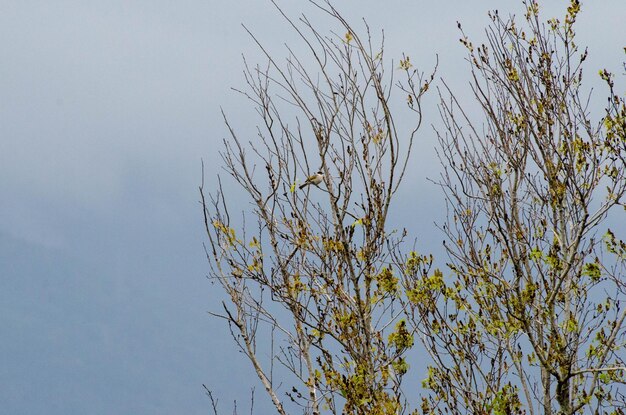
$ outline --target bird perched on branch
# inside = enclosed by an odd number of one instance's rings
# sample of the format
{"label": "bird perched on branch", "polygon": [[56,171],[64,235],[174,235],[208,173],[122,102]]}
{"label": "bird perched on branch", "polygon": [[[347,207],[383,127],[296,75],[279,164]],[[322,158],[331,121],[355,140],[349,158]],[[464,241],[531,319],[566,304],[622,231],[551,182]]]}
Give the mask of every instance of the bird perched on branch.
{"label": "bird perched on branch", "polygon": [[308,177],[305,182],[301,185],[298,187],[301,189],[312,184],[318,186],[322,181],[324,177],[324,175],[322,171],[321,170],[316,173]]}

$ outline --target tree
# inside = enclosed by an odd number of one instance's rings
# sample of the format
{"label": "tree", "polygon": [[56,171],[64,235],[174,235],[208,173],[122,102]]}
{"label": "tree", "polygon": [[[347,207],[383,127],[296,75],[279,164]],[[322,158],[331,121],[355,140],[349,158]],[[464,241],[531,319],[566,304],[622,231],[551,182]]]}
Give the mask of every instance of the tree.
{"label": "tree", "polygon": [[[227,321],[236,344],[249,359],[279,414],[287,413],[285,395],[305,413],[389,414],[407,413],[416,396],[403,393],[402,385],[410,367],[405,358],[418,336],[431,359],[427,374],[411,373],[424,379],[420,413],[575,413],[624,409],[624,311],[621,306],[626,289],[623,279],[626,245],[604,226],[608,214],[623,204],[626,187],[626,108],[624,98],[616,94],[611,73],[602,71],[610,96],[605,115],[594,124],[582,88],[582,66],[587,54],[574,44],[574,25],[581,6],[573,0],[563,21],[540,22],[537,2],[523,1],[526,11],[523,28],[493,12],[485,45],[476,48],[463,33],[462,41],[468,51],[473,94],[485,118],[480,128],[444,83],[440,107],[444,128],[438,133],[443,171],[441,182],[450,215],[442,227],[449,258],[446,270],[435,268],[433,257],[405,249],[406,230],[391,230],[387,224],[390,205],[405,175],[415,137],[422,122],[422,99],[435,77],[415,70],[408,55],[399,60],[403,81],[395,84],[382,44],[376,47],[367,25],[362,36],[327,2],[314,4],[340,26],[341,35],[324,36],[305,16],[296,22],[283,14],[312,57],[312,65],[292,51],[282,65],[256,41],[268,60],[266,67],[244,67],[248,89],[240,92],[253,102],[261,119],[255,140],[241,138],[224,115],[230,135],[222,155],[227,173],[245,193],[253,208],[237,222],[220,179],[218,192],[207,198],[201,186],[212,278],[227,294],[220,317]],[[402,132],[395,120],[409,108],[414,126]],[[324,176],[321,183],[300,188],[310,173],[318,171]],[[292,377],[273,376],[285,367]]]}
{"label": "tree", "polygon": [[[313,3],[340,25],[342,35],[324,36],[304,16],[297,22],[282,14],[308,49],[316,67],[313,72],[290,48],[288,60],[282,66],[257,42],[269,61],[267,66],[245,69],[248,90],[241,92],[255,104],[261,120],[257,138],[246,145],[224,117],[231,135],[222,154],[227,172],[243,190],[253,205],[254,231],[247,221],[242,233],[235,230],[223,185],[209,202],[201,191],[213,278],[225,289],[228,299],[220,316],[229,323],[235,342],[251,362],[279,414],[286,413],[273,373],[276,361],[293,373],[295,385],[287,393],[291,400],[313,415],[323,412],[365,414],[399,413],[405,406],[400,386],[408,367],[403,355],[414,343],[397,301],[401,289],[394,263],[405,233],[390,231],[386,224],[391,201],[403,179],[416,135],[422,121],[421,101],[435,73],[427,77],[413,68],[408,55],[399,62],[405,81],[393,85],[393,69],[385,58],[383,44],[375,47],[367,24],[364,37],[358,34],[330,3]],[[399,104],[412,112],[415,125],[408,131],[399,131],[393,118]],[[269,350],[270,358],[266,363],[257,349],[259,336],[265,344],[278,344],[278,350]],[[299,188],[309,174],[319,170],[324,176],[322,184]]]}
{"label": "tree", "polygon": [[514,18],[504,19],[496,12],[491,13],[486,43],[476,47],[463,33],[462,42],[468,50],[473,96],[482,111],[482,126],[474,123],[455,95],[446,88],[440,107],[445,127],[439,136],[444,171],[441,182],[450,212],[442,228],[447,238],[450,278],[423,274],[418,282],[423,301],[412,305],[419,317],[413,320],[414,329],[420,331],[434,362],[424,383],[434,392],[424,402],[425,413],[599,413],[624,411],[625,339],[624,274],[625,246],[604,223],[609,213],[623,204],[626,187],[625,100],[615,95],[612,77],[605,69],[599,73],[609,86],[609,105],[603,118],[593,122],[588,95],[583,92],[583,65],[588,53],[576,46],[574,26],[581,4],[572,0],[563,22],[553,18],[545,24],[540,20],[538,2],[524,1],[526,12],[521,28]]}

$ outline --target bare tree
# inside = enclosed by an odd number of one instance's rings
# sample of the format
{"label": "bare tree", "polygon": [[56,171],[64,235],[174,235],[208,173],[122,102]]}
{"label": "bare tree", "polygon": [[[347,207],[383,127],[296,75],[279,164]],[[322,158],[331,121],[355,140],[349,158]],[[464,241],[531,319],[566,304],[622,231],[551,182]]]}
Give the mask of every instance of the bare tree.
{"label": "bare tree", "polygon": [[[340,27],[340,34],[324,35],[305,17],[294,20],[282,14],[306,49],[307,56],[297,55],[289,46],[286,62],[279,62],[257,41],[269,64],[244,68],[248,89],[240,91],[255,105],[261,121],[255,139],[240,137],[225,116],[230,135],[222,155],[226,170],[246,195],[252,206],[243,223],[235,221],[222,180],[218,192],[210,197],[201,189],[208,238],[207,254],[212,268],[211,276],[227,293],[220,316],[225,319],[240,350],[248,357],[279,414],[286,414],[285,395],[305,413],[381,414],[406,412],[407,404],[400,385],[408,367],[403,355],[414,343],[399,299],[402,295],[397,262],[405,232],[388,230],[387,221],[390,205],[404,177],[416,134],[422,122],[421,101],[433,78],[415,70],[408,56],[403,56],[398,65],[404,81],[394,84],[394,70],[384,53],[383,42],[376,46],[366,24],[363,36],[348,23],[329,2],[312,3]],[[398,129],[393,115],[408,105],[414,126],[406,132]],[[273,379],[277,363],[293,375],[290,381]]]}
{"label": "bare tree", "polygon": [[446,86],[442,92],[440,109],[445,127],[439,134],[440,155],[444,169],[441,180],[450,215],[442,228],[447,237],[450,277],[439,271],[429,272],[432,258],[414,256],[415,267],[407,267],[406,281],[413,286],[418,298],[405,306],[414,314],[410,324],[420,332],[433,361],[423,385],[432,392],[423,398],[423,413],[524,414],[625,413],[625,279],[626,245],[605,226],[609,213],[620,214],[626,188],[626,109],[624,98],[615,94],[612,75],[604,70],[600,74],[610,88],[606,115],[594,121],[588,93],[583,90],[583,65],[588,53],[576,45],[574,28],[581,4],[572,0],[563,19],[540,20],[538,2],[524,0],[525,18],[521,21],[492,12],[485,43],[477,47],[462,33],[462,42],[467,49],[474,99],[483,116],[480,123],[473,122],[469,111]]}

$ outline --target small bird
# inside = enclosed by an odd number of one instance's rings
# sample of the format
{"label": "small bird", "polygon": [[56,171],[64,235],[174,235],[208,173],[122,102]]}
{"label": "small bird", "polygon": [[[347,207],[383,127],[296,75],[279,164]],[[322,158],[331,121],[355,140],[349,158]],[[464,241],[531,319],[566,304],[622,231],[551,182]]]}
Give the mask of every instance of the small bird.
{"label": "small bird", "polygon": [[322,181],[324,177],[324,175],[322,171],[321,170],[314,174],[310,176],[309,176],[303,184],[299,186],[300,190],[307,186],[312,184],[318,186]]}

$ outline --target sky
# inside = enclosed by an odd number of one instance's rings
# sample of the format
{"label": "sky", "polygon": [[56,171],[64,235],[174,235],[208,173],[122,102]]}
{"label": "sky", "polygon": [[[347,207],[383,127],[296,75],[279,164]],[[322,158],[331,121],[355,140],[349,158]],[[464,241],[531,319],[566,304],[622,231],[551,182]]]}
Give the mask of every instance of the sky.
{"label": "sky", "polygon": [[[2,0],[0,8],[0,274],[0,406],[9,414],[207,414],[210,406],[201,384],[211,387],[226,413],[235,399],[245,402],[252,386],[262,393],[247,362],[234,348],[225,325],[206,313],[219,307],[220,293],[208,280],[198,188],[201,181],[201,159],[205,162],[206,189],[214,189],[221,162],[217,153],[227,133],[219,111],[222,107],[240,133],[252,133],[256,124],[253,108],[230,88],[243,86],[242,54],[251,62],[264,62],[242,23],[277,57],[286,57],[285,46],[295,35],[269,1],[146,0],[70,1]],[[498,6],[501,13],[520,13],[520,1],[393,1],[347,0],[334,3],[358,29],[364,17],[373,30],[385,29],[387,57],[398,60],[405,51],[417,67],[428,69],[439,54],[439,74],[463,94],[467,82],[463,48],[459,45],[456,21],[461,21],[467,33],[480,39],[488,10]],[[429,125],[437,123],[434,95],[426,103],[426,120],[407,183],[399,196],[396,212],[410,222],[403,224],[422,240],[442,239],[433,224],[439,217],[444,202],[438,189],[425,179],[439,174],[433,151],[435,136]],[[626,8],[621,0],[585,2],[579,20],[579,43],[590,47],[588,70],[590,78],[602,67],[619,71],[626,37]],[[279,2],[292,18],[306,12],[323,33],[338,28],[303,0]],[[560,14],[565,1],[550,1],[545,16]]]}

